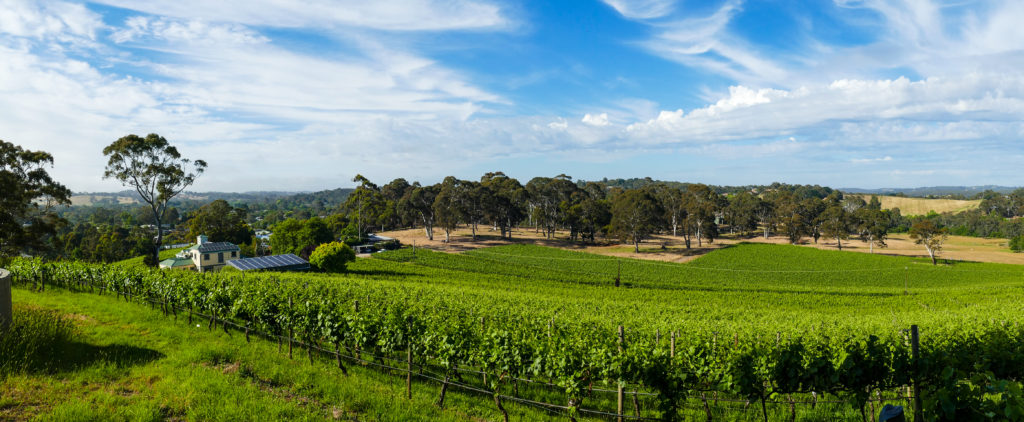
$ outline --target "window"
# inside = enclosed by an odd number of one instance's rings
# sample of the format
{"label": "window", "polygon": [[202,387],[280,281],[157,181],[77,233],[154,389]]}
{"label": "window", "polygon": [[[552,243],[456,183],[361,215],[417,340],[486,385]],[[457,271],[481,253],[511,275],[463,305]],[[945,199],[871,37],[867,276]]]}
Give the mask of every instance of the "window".
{"label": "window", "polygon": [[210,258],[209,254],[203,254],[203,260],[206,261],[210,259]]}
{"label": "window", "polygon": [[225,253],[221,252],[219,253],[218,254],[218,263],[223,263],[224,261],[224,254]]}
{"label": "window", "polygon": [[231,257],[233,258],[237,257],[237,251],[232,251],[231,253]]}

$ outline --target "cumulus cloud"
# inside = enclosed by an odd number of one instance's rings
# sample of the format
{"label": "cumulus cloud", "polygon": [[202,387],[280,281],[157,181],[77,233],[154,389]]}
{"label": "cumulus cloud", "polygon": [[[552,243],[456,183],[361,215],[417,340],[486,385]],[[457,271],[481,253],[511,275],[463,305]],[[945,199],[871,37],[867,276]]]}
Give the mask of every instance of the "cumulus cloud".
{"label": "cumulus cloud", "polygon": [[607,113],[593,114],[585,114],[581,121],[587,125],[600,127],[607,126],[610,124]]}

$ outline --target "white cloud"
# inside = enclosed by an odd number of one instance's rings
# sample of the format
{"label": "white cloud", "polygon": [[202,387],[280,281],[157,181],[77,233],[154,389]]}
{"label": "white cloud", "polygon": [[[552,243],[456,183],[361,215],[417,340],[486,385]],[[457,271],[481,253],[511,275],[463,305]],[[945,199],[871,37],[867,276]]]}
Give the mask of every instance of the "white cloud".
{"label": "white cloud", "polygon": [[587,113],[581,120],[582,122],[588,125],[600,127],[607,126],[610,124],[607,113],[595,114],[594,115]]}
{"label": "white cloud", "polygon": [[888,162],[893,160],[891,156],[883,156],[885,157],[873,158],[854,158],[849,161],[856,164],[861,164],[881,162]]}
{"label": "white cloud", "polygon": [[626,18],[635,19],[650,19],[662,17],[672,12],[674,6],[675,0],[602,0]]}
{"label": "white cloud", "polygon": [[[426,149],[450,151],[479,141],[451,134],[470,134],[489,140],[488,126],[466,121],[486,103],[505,100],[473,85],[463,75],[432,60],[365,36],[356,50],[316,56],[287,50],[249,26],[239,23],[185,18],[136,16],[128,18],[122,27],[103,28],[98,16],[78,4],[18,2],[17,7],[0,10],[0,105],[0,127],[5,128],[4,139],[34,149],[48,150],[56,156],[55,176],[77,190],[117,189],[116,183],[99,181],[103,166],[102,147],[126,133],[159,133],[179,145],[184,155],[206,159],[212,166],[196,189],[233,189],[218,182],[234,178],[233,174],[252,174],[257,166],[277,172],[287,168],[332,175],[340,168],[358,169],[376,162],[414,168],[412,155],[400,161],[379,160]],[[320,186],[291,186],[304,180],[324,182],[323,176],[265,179],[279,189],[316,188],[346,184],[352,175]],[[95,50],[77,51],[73,57],[59,47],[96,39]],[[45,27],[11,26],[8,22],[45,22]],[[154,55],[136,55],[120,46],[153,51]],[[237,176],[239,186],[251,187],[254,180]],[[96,36],[101,27],[117,45]],[[124,76],[124,68],[147,76]],[[467,27],[471,23],[427,23]],[[427,22],[434,16],[420,16]],[[445,154],[434,154],[441,161]]]}
{"label": "white cloud", "polygon": [[0,34],[5,34],[20,37],[42,38],[53,37],[62,42],[68,42],[80,38],[91,40],[95,38],[96,32],[104,26],[99,15],[90,11],[84,5],[55,1],[0,0]]}
{"label": "white cloud", "polygon": [[568,127],[568,122],[564,118],[560,118],[556,121],[551,122],[547,125],[550,129],[559,130],[566,130]]}
{"label": "white cloud", "polygon": [[228,22],[246,25],[280,27],[308,27],[313,26],[322,28],[355,27],[400,31],[441,30],[468,30],[504,29],[513,25],[502,13],[501,8],[488,2],[467,0],[396,0],[390,1],[334,0],[308,0],[297,6],[293,1],[275,0],[225,0],[221,1],[191,0],[98,0],[99,3],[161,16],[190,20],[201,20],[209,22]]}
{"label": "white cloud", "polygon": [[[835,129],[839,123],[847,133],[865,122],[890,122],[905,120],[904,126],[879,126],[875,128],[897,135],[882,137],[903,140],[974,139],[974,135],[965,124],[944,123],[951,120],[970,121],[977,118],[979,123],[999,126],[1016,125],[1015,120],[1024,117],[1024,74],[1013,78],[1002,75],[973,74],[957,80],[938,78],[916,81],[901,78],[892,80],[840,80],[828,85],[806,86],[791,90],[731,88],[728,96],[706,107],[693,110],[686,114],[681,111],[662,111],[657,118],[627,126],[626,131],[631,133],[631,137],[644,139],[648,142],[672,143],[681,141],[703,142],[788,135],[797,131],[827,128]],[[922,130],[932,122],[943,122],[944,126],[929,130]],[[945,133],[945,137],[935,137],[936,132]]]}
{"label": "white cloud", "polygon": [[116,43],[122,43],[149,39],[172,43],[203,44],[220,44],[239,45],[268,43],[269,39],[252,30],[237,24],[213,24],[197,20],[184,21],[161,18],[150,18],[142,16],[134,16],[126,20],[125,27],[114,32],[111,37]]}

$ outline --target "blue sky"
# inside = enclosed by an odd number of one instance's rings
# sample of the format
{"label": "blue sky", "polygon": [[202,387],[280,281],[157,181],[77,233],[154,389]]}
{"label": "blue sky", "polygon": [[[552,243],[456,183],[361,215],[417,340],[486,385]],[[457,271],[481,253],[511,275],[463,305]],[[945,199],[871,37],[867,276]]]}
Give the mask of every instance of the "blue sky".
{"label": "blue sky", "polygon": [[95,1],[0,0],[0,139],[55,154],[54,176],[76,191],[119,191],[117,183],[103,179],[103,147],[122,135],[158,132],[188,156],[205,159],[211,165],[194,190],[315,190],[347,186],[358,172],[381,184],[398,176],[433,184],[448,175],[477,180],[484,172],[500,170],[522,179],[565,173],[579,179],[640,177],[721,184],[813,183],[840,187],[901,187],[943,185],[1023,185],[1019,170],[1024,157],[1024,3],[1018,1],[858,0],[808,1],[579,0],[547,2],[467,0],[311,1],[257,0]]}

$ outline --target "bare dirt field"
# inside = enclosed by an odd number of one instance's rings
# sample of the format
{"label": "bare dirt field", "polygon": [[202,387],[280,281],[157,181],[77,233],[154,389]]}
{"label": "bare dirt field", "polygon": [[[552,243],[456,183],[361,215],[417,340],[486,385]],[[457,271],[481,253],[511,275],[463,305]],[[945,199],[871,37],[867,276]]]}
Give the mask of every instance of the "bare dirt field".
{"label": "bare dirt field", "polygon": [[[682,237],[660,235],[642,243],[639,254],[634,253],[633,245],[621,244],[614,240],[598,239],[597,245],[586,245],[568,241],[568,232],[558,232],[554,239],[547,239],[540,233],[531,228],[514,229],[511,240],[499,239],[499,234],[488,227],[479,227],[476,241],[472,240],[469,228],[461,228],[451,234],[451,243],[444,242],[444,231],[435,229],[433,241],[427,240],[423,229],[412,229],[384,232],[378,234],[399,239],[403,245],[414,245],[440,251],[459,252],[484,247],[516,243],[526,243],[588,252],[597,254],[671,262],[686,262],[725,245],[748,242],[786,244],[788,240],[780,236],[772,236],[766,239],[761,236],[745,236],[726,234],[712,243],[692,241],[690,250],[686,248]],[[1013,253],[1009,251],[1006,239],[993,239],[957,236],[950,236],[939,255],[939,259],[1001,263],[1024,265],[1024,253]],[[887,248],[874,248],[875,254],[927,257],[927,253],[922,246],[916,244],[905,234],[892,234],[887,241]],[[869,253],[869,246],[864,242],[853,238],[843,241],[843,251]],[[805,238],[800,245],[822,249],[836,249],[835,239],[820,239],[816,245],[811,238]]]}

